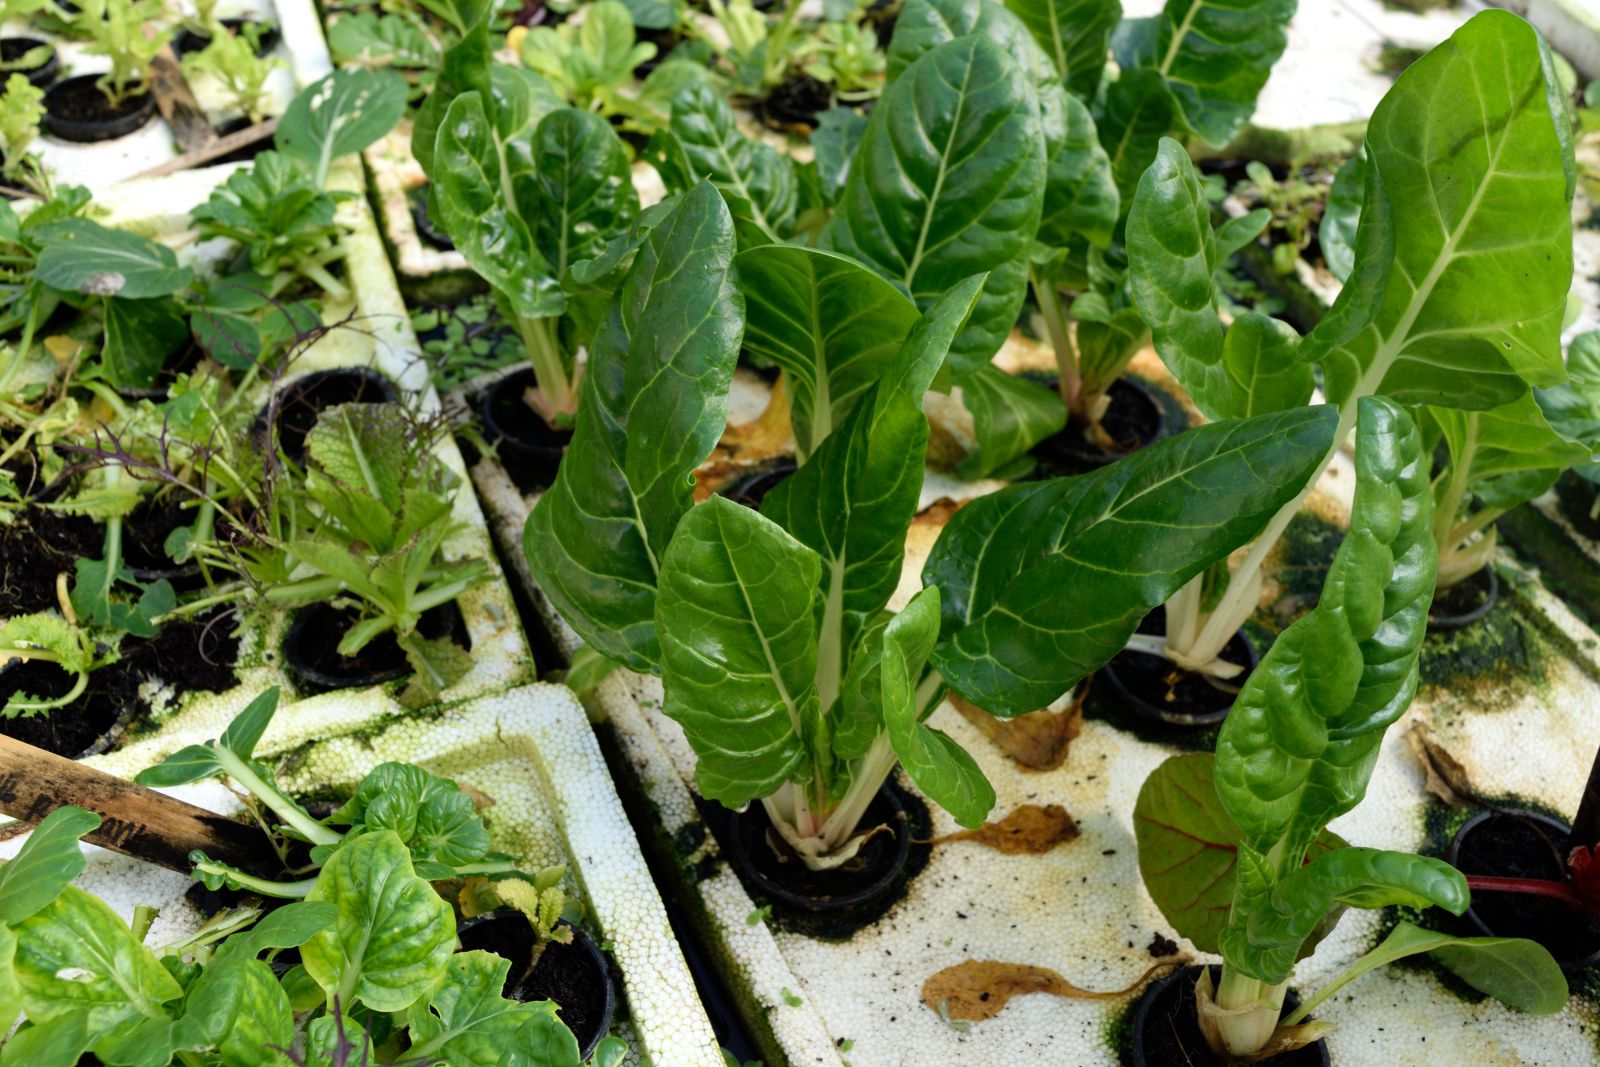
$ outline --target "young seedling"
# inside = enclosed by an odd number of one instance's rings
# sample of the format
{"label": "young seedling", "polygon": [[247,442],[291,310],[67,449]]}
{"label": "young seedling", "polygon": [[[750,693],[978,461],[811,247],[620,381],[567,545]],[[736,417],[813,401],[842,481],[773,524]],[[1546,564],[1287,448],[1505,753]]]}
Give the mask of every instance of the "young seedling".
{"label": "young seedling", "polygon": [[171,29],[160,29],[147,33],[145,24],[159,21],[164,13],[163,0],[83,0],[74,24],[91,40],[85,51],[108,58],[111,68],[96,81],[112,108],[120,107],[129,97],[147,92],[151,66],[156,56],[172,39]]}
{"label": "young seedling", "polygon": [[6,184],[36,187],[43,176],[35,157],[29,154],[29,149],[37,137],[44,112],[42,105],[43,91],[37,88],[23,74],[12,74],[5,82],[4,91],[0,95],[0,178]]}
{"label": "young seedling", "polygon": [[231,103],[253,124],[261,122],[265,117],[270,95],[267,86],[270,76],[283,65],[277,58],[257,56],[261,26],[248,22],[237,35],[219,24],[213,30],[205,49],[182,57],[181,64],[185,76],[191,79],[201,76],[212,77],[222,87]]}

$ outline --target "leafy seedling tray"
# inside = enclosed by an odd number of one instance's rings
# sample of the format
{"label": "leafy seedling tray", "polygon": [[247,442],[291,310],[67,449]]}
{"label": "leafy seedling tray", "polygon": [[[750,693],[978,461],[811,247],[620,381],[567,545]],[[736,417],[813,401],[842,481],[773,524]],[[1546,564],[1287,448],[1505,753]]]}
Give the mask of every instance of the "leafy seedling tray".
{"label": "leafy seedling tray", "polygon": [[[621,975],[618,1018],[612,1029],[634,1049],[628,1062],[689,1067],[721,1067],[722,1058],[658,896],[586,718],[569,691],[552,685],[532,685],[477,699],[441,718],[402,717],[399,708],[376,691],[281,708],[256,753],[279,771],[279,783],[304,798],[347,795],[368,769],[385,760],[415,762],[484,796],[491,805],[484,811],[495,849],[517,857],[526,870],[566,864],[568,885],[585,903],[584,925],[605,946]],[[103,898],[126,918],[139,903],[161,908],[147,943],[164,944],[194,931],[203,919],[188,897],[190,878],[85,844],[90,864],[77,884]],[[209,713],[90,762],[98,768],[129,778],[182,746],[218,736],[235,709],[215,708]],[[238,800],[216,781],[172,789],[173,795],[218,812],[238,812]],[[10,835],[0,843],[0,857],[12,857],[25,837],[13,823]]]}
{"label": "leafy seedling tray", "polygon": [[[43,133],[32,147],[60,184],[81,184],[97,192],[177,158],[181,153],[170,126],[158,115],[136,132],[117,139],[95,143],[72,143]],[[316,10],[311,0],[245,0],[239,3],[219,5],[218,17],[249,17],[277,24],[281,36],[271,55],[282,64],[268,79],[266,113],[270,116],[280,115],[296,92],[327,74],[332,68]],[[86,54],[80,42],[54,39],[31,25],[9,23],[6,30],[49,39],[60,49],[61,77],[105,71],[109,63],[105,58]],[[189,83],[198,104],[214,124],[240,118],[237,112],[229,109],[219,87],[199,77]],[[257,146],[270,147],[270,138]]]}
{"label": "leafy seedling tray", "polygon": [[[429,390],[427,370],[366,201],[358,195],[340,204],[340,217],[352,230],[346,241],[345,271],[351,295],[347,304],[330,301],[322,312],[327,323],[353,315],[351,327],[330,330],[298,355],[281,385],[312,372],[341,368],[371,368],[389,378],[426,411],[437,410],[439,399]],[[435,454],[460,479],[453,503],[454,530],[441,549],[446,559],[479,558],[488,562],[488,578],[456,600],[471,644],[472,662],[468,672],[439,694],[434,710],[535,680],[536,672],[511,595],[498,566],[483,515],[470,488],[461,455],[448,435],[442,436]],[[126,228],[179,249],[180,259],[202,265],[218,253],[221,242],[194,242],[189,222],[189,207],[200,202],[236,168],[227,165],[114,187],[96,200],[108,209],[107,224]],[[278,613],[267,625],[249,628],[241,637],[236,672],[239,684],[224,692],[183,691],[155,678],[147,682],[154,728],[184,731],[187,724],[238,711],[253,696],[273,684],[295,693],[295,684],[283,669],[281,649],[289,619]],[[315,718],[323,707],[337,706],[358,696],[349,689],[305,699],[298,707]],[[347,164],[331,171],[330,186],[354,190],[360,187],[360,168]],[[260,385],[259,404],[267,402],[267,386]]]}

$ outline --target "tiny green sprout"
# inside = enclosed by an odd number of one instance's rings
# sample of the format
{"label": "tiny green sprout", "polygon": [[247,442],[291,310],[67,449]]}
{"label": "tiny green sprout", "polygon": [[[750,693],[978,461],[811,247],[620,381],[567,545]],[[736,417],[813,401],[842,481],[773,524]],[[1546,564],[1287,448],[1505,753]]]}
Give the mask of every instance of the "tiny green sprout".
{"label": "tiny green sprout", "polygon": [[785,1004],[791,1007],[798,1007],[803,1005],[804,1000],[791,991],[788,987],[784,987],[781,991],[781,995]]}
{"label": "tiny green sprout", "polygon": [[764,905],[753,910],[747,915],[746,920],[747,924],[752,927],[766,923],[771,917],[771,905]]}

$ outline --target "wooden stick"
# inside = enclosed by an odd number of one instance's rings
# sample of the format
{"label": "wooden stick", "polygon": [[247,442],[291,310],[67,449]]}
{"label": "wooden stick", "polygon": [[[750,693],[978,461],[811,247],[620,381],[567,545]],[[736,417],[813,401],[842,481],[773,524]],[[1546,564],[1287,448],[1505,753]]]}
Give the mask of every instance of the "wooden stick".
{"label": "wooden stick", "polygon": [[275,877],[281,865],[259,828],[241,823],[0,734],[0,812],[31,823],[66,805],[76,805],[101,815],[103,824],[84,838],[91,843],[183,873],[192,871],[188,853],[199,848],[215,860],[258,874]]}
{"label": "wooden stick", "polygon": [[204,147],[184,153],[156,166],[132,176],[129,180],[159,177],[201,165],[274,135],[278,125],[278,118],[274,117],[254,125],[217,138]]}
{"label": "wooden stick", "polygon": [[202,149],[216,140],[217,135],[188,85],[175,54],[168,44],[153,59],[150,70],[151,89],[155,94],[158,108],[172,130],[176,142],[181,151],[186,152]]}

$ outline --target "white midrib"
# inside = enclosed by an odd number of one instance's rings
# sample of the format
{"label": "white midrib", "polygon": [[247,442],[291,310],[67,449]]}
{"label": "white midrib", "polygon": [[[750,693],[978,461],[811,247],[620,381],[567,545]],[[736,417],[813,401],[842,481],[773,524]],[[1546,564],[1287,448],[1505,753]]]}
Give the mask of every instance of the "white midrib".
{"label": "white midrib", "polygon": [[1340,408],[1339,420],[1331,446],[1302,491],[1275,515],[1231,579],[1223,598],[1193,646],[1202,652],[1221,647],[1217,632],[1240,607],[1233,603],[1236,589],[1248,587],[1249,581],[1241,581],[1259,568],[1322,476],[1355,425],[1360,398],[1374,394],[1403,349],[1411,330],[1444,272],[1452,262],[1462,235],[1467,231],[1497,170],[1513,122],[1509,116],[1485,173],[1456,228],[1449,233],[1430,270],[1415,290],[1404,315],[1378,348],[1371,363]]}
{"label": "white midrib", "polygon": [[1167,51],[1159,67],[1159,73],[1164,77],[1168,76],[1172,64],[1181,50],[1182,43],[1192,29],[1200,11],[1205,5],[1204,0],[1194,0],[1175,30]]}
{"label": "white midrib", "polygon": [[933,217],[941,195],[955,138],[960,128],[965,112],[972,67],[969,61],[963,72],[963,80],[958,96],[958,107],[951,121],[945,144],[940,153],[938,172],[924,212],[915,249],[904,274],[903,281],[908,291],[912,289],[914,279],[925,252],[926,242]]}

